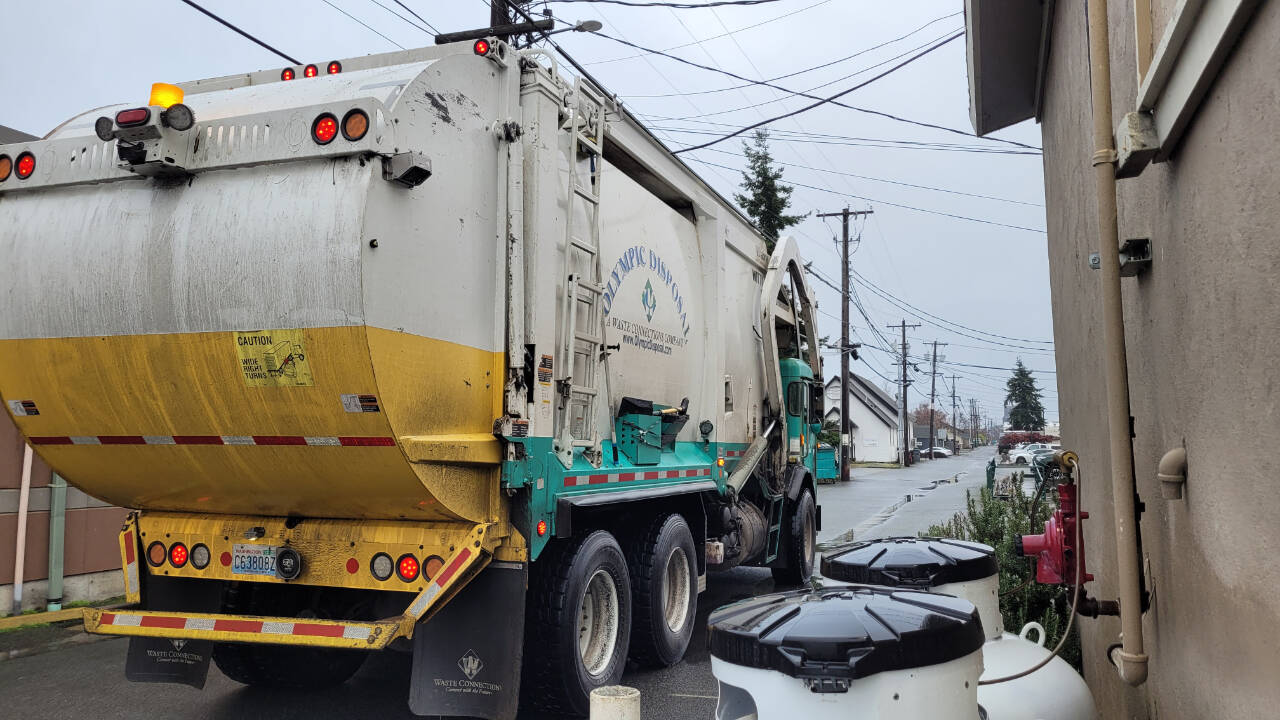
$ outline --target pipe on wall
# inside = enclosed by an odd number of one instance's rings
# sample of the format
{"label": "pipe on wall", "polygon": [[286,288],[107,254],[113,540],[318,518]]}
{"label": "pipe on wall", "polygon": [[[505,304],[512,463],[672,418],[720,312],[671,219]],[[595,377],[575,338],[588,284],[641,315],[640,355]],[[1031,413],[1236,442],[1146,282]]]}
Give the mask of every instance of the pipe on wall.
{"label": "pipe on wall", "polygon": [[52,476],[50,487],[48,580],[46,608],[49,612],[62,609],[65,520],[67,483],[56,471]]}
{"label": "pipe on wall", "polygon": [[1129,414],[1129,393],[1119,261],[1119,242],[1115,171],[1117,159],[1112,131],[1110,50],[1107,0],[1091,0],[1087,3],[1089,38],[1090,77],[1095,151],[1092,161],[1095,176],[1102,285],[1104,342],[1112,487],[1121,625],[1121,644],[1110,652],[1110,657],[1120,676],[1128,685],[1137,686],[1147,681],[1148,657],[1144,650],[1138,550],[1138,534]]}
{"label": "pipe on wall", "polygon": [[14,579],[13,588],[13,615],[21,614],[22,609],[22,593],[24,569],[27,521],[33,460],[33,451],[30,445],[26,445],[24,451],[19,499],[15,547]]}

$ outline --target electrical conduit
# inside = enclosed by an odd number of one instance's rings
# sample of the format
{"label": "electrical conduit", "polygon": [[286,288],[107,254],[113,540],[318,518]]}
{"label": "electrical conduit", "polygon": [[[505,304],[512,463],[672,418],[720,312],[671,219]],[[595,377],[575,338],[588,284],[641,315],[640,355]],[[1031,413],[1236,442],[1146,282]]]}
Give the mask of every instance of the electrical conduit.
{"label": "electrical conduit", "polygon": [[1146,682],[1148,658],[1144,651],[1137,546],[1137,517],[1135,511],[1135,482],[1132,469],[1132,449],[1129,433],[1129,396],[1120,273],[1115,168],[1117,159],[1112,132],[1111,89],[1107,0],[1089,0],[1088,9],[1090,73],[1095,151],[1092,162],[1095,175],[1103,299],[1103,316],[1112,488],[1122,633],[1120,646],[1111,651],[1111,660],[1126,683],[1135,687]]}
{"label": "electrical conduit", "polygon": [[53,611],[62,609],[66,498],[67,492],[67,482],[55,471],[50,484],[49,538],[48,579],[46,598],[47,605],[46,610]]}

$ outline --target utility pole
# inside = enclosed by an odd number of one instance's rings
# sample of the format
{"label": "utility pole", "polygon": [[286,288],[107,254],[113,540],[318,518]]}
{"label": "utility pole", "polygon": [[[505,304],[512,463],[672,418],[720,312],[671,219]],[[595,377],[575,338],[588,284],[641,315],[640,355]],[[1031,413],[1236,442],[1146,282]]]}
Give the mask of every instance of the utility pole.
{"label": "utility pole", "polygon": [[951,395],[953,411],[951,419],[952,429],[952,448],[954,454],[959,455],[958,439],[959,421],[959,416],[957,410],[957,401],[956,386],[957,376],[953,374],[952,379]]}
{"label": "utility pole", "polygon": [[888,328],[901,328],[901,379],[902,427],[903,438],[902,443],[902,461],[903,467],[907,467],[910,450],[909,444],[910,430],[910,418],[908,413],[907,388],[910,383],[907,376],[907,349],[906,332],[907,328],[917,328],[921,325],[907,325],[904,318],[899,325],[889,325]]}
{"label": "utility pole", "polygon": [[970,408],[970,426],[969,430],[970,440],[970,446],[973,447],[977,438],[976,433],[978,426],[979,418],[978,404],[976,398],[970,398],[969,402]]}
{"label": "utility pole", "polygon": [[857,359],[856,348],[850,345],[849,336],[850,314],[849,309],[850,295],[849,217],[873,214],[872,210],[858,211],[851,211],[846,207],[840,212],[819,214],[818,217],[841,217],[843,230],[842,253],[842,271],[841,275],[842,289],[841,338],[840,346],[841,372],[841,444],[840,481],[849,481],[849,465],[852,459],[849,452],[850,439],[849,394],[850,355]]}
{"label": "utility pole", "polygon": [[936,370],[938,358],[937,353],[937,348],[940,344],[945,345],[948,343],[941,343],[935,340],[931,343],[933,347],[933,351],[931,355],[931,386],[929,410],[930,420],[930,434],[927,449],[930,459],[932,459],[932,448],[936,438],[934,405],[936,397],[936,380],[937,374]]}

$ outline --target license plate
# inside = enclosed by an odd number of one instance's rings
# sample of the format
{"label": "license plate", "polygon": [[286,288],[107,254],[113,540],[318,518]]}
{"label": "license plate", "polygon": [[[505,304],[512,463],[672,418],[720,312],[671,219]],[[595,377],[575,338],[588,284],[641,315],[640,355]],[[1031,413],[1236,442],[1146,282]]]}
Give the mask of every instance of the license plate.
{"label": "license plate", "polygon": [[277,548],[272,546],[236,544],[233,546],[232,563],[232,574],[241,574],[274,576],[276,572],[275,565]]}

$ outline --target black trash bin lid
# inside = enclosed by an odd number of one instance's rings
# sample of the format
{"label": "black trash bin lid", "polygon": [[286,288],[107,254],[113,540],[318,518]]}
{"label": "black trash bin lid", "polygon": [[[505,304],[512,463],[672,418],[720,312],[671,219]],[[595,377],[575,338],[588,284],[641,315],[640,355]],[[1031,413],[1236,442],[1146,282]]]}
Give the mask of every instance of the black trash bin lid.
{"label": "black trash bin lid", "polygon": [[814,692],[843,692],[850,681],[884,671],[917,668],[961,658],[981,648],[986,640],[976,609],[970,602],[951,596],[870,586],[834,585],[817,590],[808,589],[772,594],[745,600],[717,609],[709,618],[708,648],[714,657],[733,664],[776,671],[807,680]]}
{"label": "black trash bin lid", "polygon": [[824,577],[839,581],[900,587],[927,588],[952,583],[984,579],[999,573],[999,565],[993,548],[985,544],[941,538],[897,537],[856,542],[825,552],[821,562],[821,572]]}

